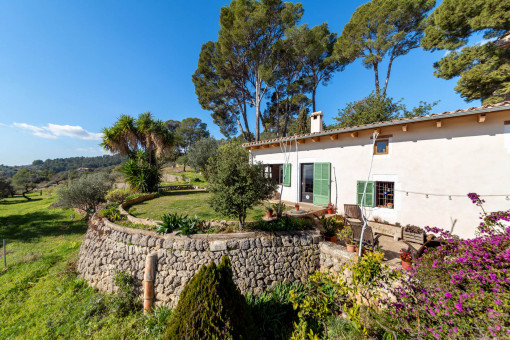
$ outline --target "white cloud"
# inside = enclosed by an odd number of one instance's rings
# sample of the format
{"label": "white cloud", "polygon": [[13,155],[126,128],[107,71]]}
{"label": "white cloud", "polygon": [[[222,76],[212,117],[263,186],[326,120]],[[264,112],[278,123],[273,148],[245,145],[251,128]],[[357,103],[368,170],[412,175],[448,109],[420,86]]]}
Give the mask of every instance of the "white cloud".
{"label": "white cloud", "polygon": [[110,152],[105,150],[101,148],[94,147],[91,147],[87,148],[76,148],[76,151],[84,153],[94,154],[98,154],[102,155],[111,154]]}
{"label": "white cloud", "polygon": [[31,125],[24,123],[14,123],[13,125],[17,127],[31,131],[34,135],[39,137],[51,139],[56,139],[61,136],[87,140],[100,140],[102,137],[102,133],[96,133],[90,132],[84,129],[80,126],[62,125],[53,124],[49,123],[47,126],[39,127]]}
{"label": "white cloud", "polygon": [[2,123],[0,123],[0,126],[8,126],[6,124]]}

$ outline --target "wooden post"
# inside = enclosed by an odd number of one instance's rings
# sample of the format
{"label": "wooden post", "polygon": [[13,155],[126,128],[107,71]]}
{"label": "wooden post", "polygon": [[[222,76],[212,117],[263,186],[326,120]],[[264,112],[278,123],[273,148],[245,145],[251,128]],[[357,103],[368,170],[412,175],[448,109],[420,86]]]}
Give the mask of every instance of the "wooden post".
{"label": "wooden post", "polygon": [[4,268],[6,268],[6,242],[4,238],[3,241],[3,250],[4,264]]}
{"label": "wooden post", "polygon": [[151,311],[153,306],[154,298],[154,287],[155,269],[157,258],[157,254],[154,253],[147,255],[145,269],[143,285],[144,291],[144,312],[145,314]]}

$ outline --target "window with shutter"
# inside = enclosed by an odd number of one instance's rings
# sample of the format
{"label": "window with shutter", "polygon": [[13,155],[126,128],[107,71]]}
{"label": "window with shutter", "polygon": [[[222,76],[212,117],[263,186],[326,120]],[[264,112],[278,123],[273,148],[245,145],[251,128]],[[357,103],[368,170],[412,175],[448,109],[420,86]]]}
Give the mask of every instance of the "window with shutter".
{"label": "window with shutter", "polygon": [[313,186],[313,204],[320,206],[327,206],[330,202],[330,181],[331,163],[314,163]]}
{"label": "window with shutter", "polygon": [[375,203],[375,182],[373,181],[368,181],[368,183],[365,181],[357,181],[357,204],[361,206],[361,201],[362,199],[365,186],[365,183],[367,183],[366,186],[365,198],[363,204],[363,206],[370,207],[374,207]]}
{"label": "window with shutter", "polygon": [[291,186],[291,164],[283,164],[283,185],[286,186]]}

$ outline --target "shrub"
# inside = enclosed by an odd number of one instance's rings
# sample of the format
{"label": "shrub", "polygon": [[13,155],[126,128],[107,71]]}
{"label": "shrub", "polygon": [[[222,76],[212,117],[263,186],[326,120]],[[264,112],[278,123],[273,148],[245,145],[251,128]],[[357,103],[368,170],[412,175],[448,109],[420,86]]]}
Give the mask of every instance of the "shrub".
{"label": "shrub", "polygon": [[163,339],[255,339],[256,335],[250,311],[245,299],[235,284],[232,278],[232,270],[228,257],[223,257],[218,267],[213,263],[203,266],[182,291],[178,304],[173,313]]}
{"label": "shrub", "polygon": [[150,163],[148,153],[140,151],[138,153],[123,163],[121,171],[130,187],[134,190],[145,193],[157,191],[162,176],[161,171],[161,165],[156,162]]}
{"label": "shrub", "polygon": [[287,216],[282,217],[274,220],[268,221],[260,221],[250,227],[253,229],[265,231],[283,231],[304,230],[311,229],[314,223],[309,219],[305,219],[295,218]]}
{"label": "shrub", "polygon": [[226,216],[238,218],[240,227],[242,230],[247,214],[247,210],[267,199],[271,197],[276,188],[276,184],[270,179],[264,178],[262,168],[260,164],[250,164],[249,157],[249,153],[243,147],[236,143],[229,143],[219,148],[216,157],[210,160],[208,168],[208,178],[211,184],[209,189],[212,194],[210,202],[211,206],[218,212]]}
{"label": "shrub", "polygon": [[119,189],[111,190],[107,193],[105,197],[108,202],[116,202],[120,203],[124,201],[131,195],[130,190],[126,188],[127,189]]}
{"label": "shrub", "polygon": [[[409,280],[404,281],[401,286],[393,291],[397,301],[383,301],[388,305],[394,328],[401,333],[416,338],[421,337],[458,339],[473,338],[507,338],[510,334],[510,228],[504,226],[501,222],[510,220],[510,211],[491,213],[483,212],[483,221],[478,229],[479,236],[473,239],[462,240],[446,231],[436,228],[425,228],[429,231],[440,235],[439,239],[443,241],[443,245],[425,253],[411,271]],[[483,202],[477,194],[468,194],[473,202],[481,207]]]}
{"label": "shrub", "polygon": [[58,199],[57,206],[67,208],[76,208],[84,210],[88,213],[94,212],[100,203],[105,202],[105,196],[112,184],[112,181],[107,173],[97,172],[82,176],[65,187],[60,188],[57,192]]}
{"label": "shrub", "polygon": [[112,222],[121,221],[126,219],[126,217],[120,213],[120,211],[116,203],[112,204],[110,204],[106,207],[98,212],[98,216],[101,217],[106,218]]}
{"label": "shrub", "polygon": [[217,140],[212,137],[207,138],[203,138],[194,143],[191,147],[188,153],[188,157],[189,165],[196,171],[205,171],[207,163],[209,158],[214,157],[218,149],[221,145],[222,141]]}
{"label": "shrub", "polygon": [[158,222],[157,232],[163,234],[172,232],[178,229],[177,235],[186,235],[196,233],[201,231],[203,225],[203,221],[199,219],[196,215],[194,217],[190,217],[187,215],[178,215],[176,212],[171,214],[165,214],[162,219],[162,222]]}

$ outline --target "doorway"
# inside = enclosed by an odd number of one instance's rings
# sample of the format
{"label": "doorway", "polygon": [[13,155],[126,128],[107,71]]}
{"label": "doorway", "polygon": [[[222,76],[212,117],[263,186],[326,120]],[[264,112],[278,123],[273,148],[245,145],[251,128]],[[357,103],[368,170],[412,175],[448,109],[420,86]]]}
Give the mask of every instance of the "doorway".
{"label": "doorway", "polygon": [[301,201],[304,202],[313,203],[313,189],[314,167],[314,163],[307,163],[305,164],[301,164]]}

